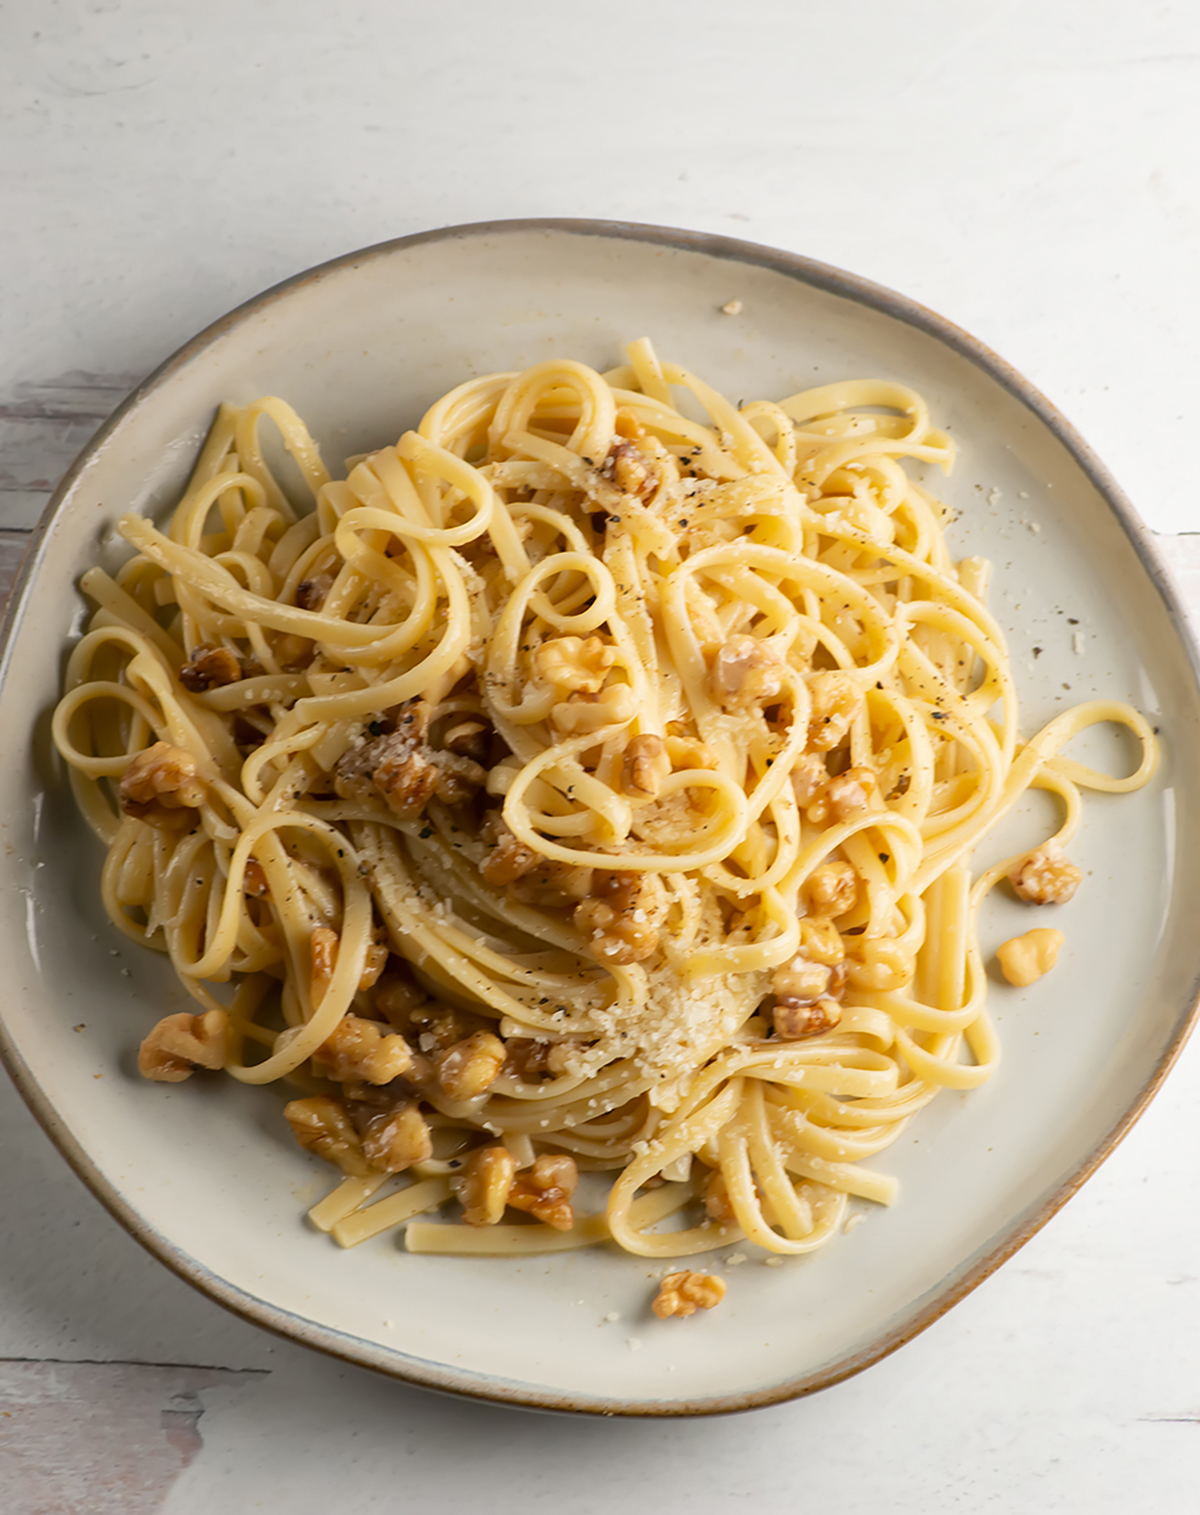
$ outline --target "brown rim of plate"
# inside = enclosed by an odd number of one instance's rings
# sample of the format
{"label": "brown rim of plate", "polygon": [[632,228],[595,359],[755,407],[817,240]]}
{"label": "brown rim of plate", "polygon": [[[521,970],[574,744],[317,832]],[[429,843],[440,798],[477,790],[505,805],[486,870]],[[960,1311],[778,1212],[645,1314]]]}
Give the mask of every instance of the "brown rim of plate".
{"label": "brown rim of plate", "polygon": [[[964,1265],[930,1297],[919,1301],[906,1321],[865,1347],[813,1373],[765,1390],[693,1400],[628,1402],[540,1391],[524,1383],[466,1374],[308,1321],[231,1286],[147,1224],[92,1164],[25,1065],[0,1019],[0,1057],[29,1108],[77,1175],[123,1227],[170,1270],[233,1313],[284,1338],[417,1386],[486,1402],[556,1412],[638,1417],[668,1417],[726,1414],[787,1402],[839,1383],[888,1356],[942,1316],[981,1283],[1046,1224],[1116,1148],[1155,1096],[1192,1030],[1200,1000],[1200,969],[1169,1045],[1137,1097],[1069,1177],[1039,1207],[1009,1225],[991,1249]],[[7,676],[10,648],[43,543],[59,511],[92,458],[127,417],[181,369],[234,327],[294,290],[336,272],[424,243],[539,231],[640,242],[770,269],[826,292],[852,300],[927,333],[983,370],[1036,416],[1064,446],[1118,519],[1166,608],[1200,691],[1200,652],[1170,576],[1150,533],[1117,483],[1076,430],[1038,390],[981,342],[920,304],[871,281],[806,257],[723,235],[609,220],[528,218],[464,224],[393,239],[331,260],[283,281],[232,310],[187,342],[145,379],[96,432],[61,481],[30,537],[0,629],[0,695]]]}

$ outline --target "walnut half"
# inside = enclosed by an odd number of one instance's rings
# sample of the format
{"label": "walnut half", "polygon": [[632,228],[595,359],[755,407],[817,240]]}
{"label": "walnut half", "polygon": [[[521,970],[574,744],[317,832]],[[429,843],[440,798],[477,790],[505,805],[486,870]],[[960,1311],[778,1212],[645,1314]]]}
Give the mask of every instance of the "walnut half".
{"label": "walnut half", "polygon": [[141,1044],[138,1056],[138,1069],[142,1076],[153,1081],[180,1082],[190,1077],[197,1067],[216,1069],[223,1067],[227,1055],[228,1015],[224,1010],[213,1009],[201,1014],[179,1013],[168,1016],[158,1022]]}
{"label": "walnut half", "polygon": [[725,1297],[726,1284],[720,1277],[688,1270],[666,1275],[661,1283],[658,1295],[652,1303],[652,1311],[661,1319],[690,1316],[698,1309],[712,1309]]}

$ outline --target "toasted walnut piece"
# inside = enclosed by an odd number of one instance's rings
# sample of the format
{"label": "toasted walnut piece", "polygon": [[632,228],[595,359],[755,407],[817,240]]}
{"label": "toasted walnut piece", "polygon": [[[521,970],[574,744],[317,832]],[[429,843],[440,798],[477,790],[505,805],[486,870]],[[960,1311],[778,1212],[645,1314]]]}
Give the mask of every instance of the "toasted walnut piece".
{"label": "toasted walnut piece", "polygon": [[650,1307],[660,1319],[691,1316],[698,1309],[711,1309],[721,1302],[726,1292],[726,1284],[720,1277],[689,1270],[670,1274],[663,1278],[658,1294]]}
{"label": "toasted walnut piece", "polygon": [[865,767],[853,767],[829,780],[823,791],[810,805],[807,812],[809,819],[815,824],[821,825],[845,821],[868,811],[877,786],[877,780],[873,770]]}
{"label": "toasted walnut piece", "polygon": [[1073,897],[1083,877],[1082,870],[1068,860],[1057,841],[1051,840],[1028,854],[1017,862],[1010,871],[1009,877],[1016,894],[1024,901],[1037,905],[1066,903]]}
{"label": "toasted walnut piece", "polygon": [[389,970],[379,979],[372,996],[373,1008],[398,1030],[407,1031],[413,1026],[413,1013],[429,1002],[429,995],[405,971]]}
{"label": "toasted walnut piece", "polygon": [[160,740],[134,756],[120,778],[119,795],[122,809],[126,814],[150,821],[166,819],[162,813],[198,807],[204,799],[204,787],[199,780],[196,762],[187,751]]}
{"label": "toasted walnut piece", "polygon": [[142,1076],[153,1081],[180,1082],[188,1078],[197,1067],[216,1069],[223,1066],[227,1055],[228,1015],[224,1010],[211,1010],[199,1014],[177,1013],[160,1020],[141,1043],[138,1056],[138,1069]]}
{"label": "toasted walnut piece", "polygon": [[541,1154],[531,1168],[517,1175],[508,1195],[508,1204],[513,1208],[532,1214],[539,1220],[555,1229],[570,1230],[575,1220],[570,1200],[579,1181],[575,1159],[565,1155]]}
{"label": "toasted walnut piece", "polygon": [[607,726],[628,724],[637,712],[636,700],[632,688],[625,684],[614,684],[597,694],[573,693],[565,703],[555,706],[550,713],[551,724],[562,733],[575,734],[595,732]]}
{"label": "toasted walnut piece", "polygon": [[716,769],[719,765],[718,757],[711,747],[699,740],[674,734],[669,731],[666,740],[666,748],[673,768],[677,770],[700,769]]}
{"label": "toasted walnut piece", "polygon": [[244,677],[240,660],[232,650],[210,644],[200,644],[194,648],[189,658],[180,669],[180,681],[188,691],[199,692],[240,681]]}
{"label": "toasted walnut piece", "polygon": [[491,1023],[475,1014],[432,1000],[411,1012],[410,1023],[417,1036],[418,1044],[422,1052],[432,1055],[465,1040],[479,1031],[486,1030]]}
{"label": "toasted walnut piece", "polygon": [[744,709],[769,703],[780,696],[784,688],[783,670],[775,651],[759,639],[748,635],[739,635],[729,639],[718,651],[711,670],[709,682],[714,697],[727,708]]}
{"label": "toasted walnut piece", "polygon": [[899,989],[912,980],[915,969],[914,955],[901,942],[886,938],[852,938],[851,954],[846,961],[849,983],[856,988],[872,992],[883,992]]}
{"label": "toasted walnut piece", "polygon": [[503,1072],[524,1082],[532,1082],[551,1072],[549,1057],[555,1043],[527,1038],[510,1038],[506,1043],[506,1057]]}
{"label": "toasted walnut piece", "polygon": [[408,1103],[398,1108],[367,1117],[363,1123],[362,1150],[371,1168],[377,1171],[396,1173],[429,1159],[433,1151],[430,1127],[414,1103]]}
{"label": "toasted walnut piece", "polygon": [[1065,940],[1063,933],[1055,928],[1036,928],[1002,944],[997,950],[997,958],[1005,979],[1014,986],[1024,987],[1034,982],[1055,966],[1059,952]]}
{"label": "toasted walnut piece", "polygon": [[412,1065],[412,1049],[402,1035],[387,1032],[376,1023],[348,1012],[314,1056],[328,1069],[327,1075],[332,1081],[360,1080],[373,1085],[383,1085],[410,1072]]}
{"label": "toasted walnut piece", "polygon": [[310,994],[314,1005],[320,1005],[336,968],[339,944],[338,934],[329,927],[319,925],[313,928],[310,939]]}
{"label": "toasted walnut piece", "polygon": [[702,1197],[705,1211],[709,1218],[721,1225],[731,1225],[736,1223],[736,1216],[724,1175],[720,1170],[714,1170],[705,1182],[702,1192]]}
{"label": "toasted walnut piece", "polygon": [[624,493],[640,499],[648,498],[658,484],[658,473],[644,453],[631,441],[623,439],[614,442],[601,467],[601,473],[612,482]]}
{"label": "toasted walnut piece", "polygon": [[593,872],[591,868],[555,862],[539,857],[537,867],[508,886],[508,896],[517,902],[547,908],[570,908],[589,895],[592,888]]}
{"label": "toasted walnut piece", "polygon": [[481,764],[487,759],[491,726],[480,720],[466,719],[447,727],[442,738],[442,745],[448,752],[471,759]]}
{"label": "toasted walnut piece", "polygon": [[777,1036],[784,1040],[798,1040],[823,1034],[837,1026],[842,1016],[841,1007],[835,999],[824,997],[812,1002],[804,1002],[783,998],[778,1000],[773,1011],[773,1025]]}
{"label": "toasted walnut piece", "polygon": [[493,1145],[478,1149],[468,1160],[463,1170],[451,1179],[452,1192],[464,1207],[463,1220],[471,1226],[496,1225],[502,1218],[516,1172],[516,1161],[503,1145]]}
{"label": "toasted walnut piece", "polygon": [[626,795],[656,798],[663,782],[670,773],[672,765],[665,741],[660,735],[644,733],[631,738],[623,754],[620,781],[621,788]]}
{"label": "toasted walnut piece", "polygon": [[600,963],[624,965],[649,959],[658,948],[660,923],[665,913],[665,899],[661,883],[645,875],[622,873],[597,873],[592,897],[581,902],[574,911],[573,922],[587,939],[589,953]]}
{"label": "toasted walnut piece", "polygon": [[845,954],[844,945],[840,934],[831,921],[814,917],[803,918],[800,924],[801,954],[814,961],[835,967],[843,961]]}
{"label": "toasted walnut piece", "polygon": [[389,950],[386,942],[375,939],[368,945],[358,986],[360,991],[369,990],[378,982],[386,967],[389,956]]}
{"label": "toasted walnut piece", "polygon": [[823,790],[829,778],[825,760],[814,752],[800,757],[793,769],[790,778],[798,805],[806,810]]}
{"label": "toasted walnut piece", "polygon": [[363,1154],[359,1135],[343,1105],[337,1100],[322,1095],[291,1101],[284,1107],[284,1116],[301,1146],[339,1167],[347,1174],[362,1176],[368,1172],[368,1164]]}
{"label": "toasted walnut piece", "polygon": [[243,893],[256,897],[266,897],[269,893],[269,886],[264,867],[255,859],[251,858],[247,861],[243,876]]}
{"label": "toasted walnut piece", "polygon": [[426,743],[433,708],[426,700],[414,700],[401,707],[396,719],[396,729],[352,747],[339,759],[334,771],[334,788],[339,795],[352,799],[368,799],[380,793],[396,814],[405,819],[416,818],[435,794],[449,805],[459,804],[474,796],[487,779],[483,769],[470,759],[453,753],[433,752]]}
{"label": "toasted walnut piece", "polygon": [[320,610],[334,582],[333,576],[328,573],[319,573],[303,580],[298,583],[295,591],[294,602],[298,608],[311,611]]}
{"label": "toasted walnut piece", "polygon": [[593,694],[599,692],[616,659],[616,649],[595,635],[584,639],[574,636],[565,636],[546,640],[534,652],[532,665],[535,676],[545,682],[566,690]]}
{"label": "toasted walnut piece", "polygon": [[863,693],[850,677],[838,671],[823,671],[810,676],[808,682],[812,702],[807,741],[809,749],[819,752],[826,752],[837,746],[845,737],[863,702]]}
{"label": "toasted walnut piece", "polygon": [[470,1100],[483,1093],[498,1077],[506,1056],[505,1045],[501,1039],[489,1032],[478,1032],[442,1051],[432,1060],[438,1084],[449,1099],[456,1101]]}
{"label": "toasted walnut piece", "polygon": [[837,860],[820,864],[809,877],[804,889],[809,908],[814,914],[826,917],[833,917],[843,914],[852,908],[858,898],[858,878],[854,869],[848,862]]}
{"label": "toasted walnut piece", "polygon": [[772,991],[778,996],[796,1003],[810,1003],[825,995],[829,987],[832,971],[830,966],[820,963],[801,954],[797,954],[787,963],[775,969],[771,983]]}
{"label": "toasted walnut piece", "polygon": [[529,873],[545,863],[545,859],[514,836],[497,810],[493,811],[485,819],[480,828],[480,837],[491,849],[480,865],[480,873],[485,882],[496,887],[507,885]]}

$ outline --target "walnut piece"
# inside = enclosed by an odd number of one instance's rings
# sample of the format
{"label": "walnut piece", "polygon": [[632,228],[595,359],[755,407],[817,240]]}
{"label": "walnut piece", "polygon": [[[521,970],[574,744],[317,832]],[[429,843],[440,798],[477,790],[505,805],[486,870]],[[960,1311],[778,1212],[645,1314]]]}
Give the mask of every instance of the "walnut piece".
{"label": "walnut piece", "polygon": [[651,1307],[656,1316],[662,1319],[691,1316],[698,1309],[712,1309],[725,1297],[726,1284],[720,1277],[689,1270],[670,1274],[663,1278],[658,1294]]}
{"label": "walnut piece", "polygon": [[1024,987],[1034,982],[1054,967],[1065,938],[1062,932],[1053,928],[1036,928],[1002,944],[997,950],[997,958],[1005,979],[1014,986]]}
{"label": "walnut piece", "polygon": [[721,1170],[714,1170],[705,1182],[702,1191],[702,1198],[705,1211],[709,1218],[721,1225],[732,1225],[736,1223],[736,1216],[725,1178]]}
{"label": "walnut piece", "polygon": [[360,1080],[370,1085],[382,1085],[409,1074],[413,1065],[412,1049],[402,1035],[388,1032],[375,1022],[347,1013],[315,1055],[332,1081]]}
{"label": "walnut piece", "polygon": [[503,1072],[523,1082],[533,1082],[552,1072],[550,1065],[550,1055],[556,1043],[534,1039],[513,1037],[506,1042],[506,1057]]}
{"label": "walnut piece", "polygon": [[344,1106],[336,1100],[323,1095],[290,1101],[284,1108],[284,1116],[301,1146],[337,1166],[349,1175],[364,1176],[369,1170],[359,1135]]}
{"label": "walnut piece", "polygon": [[334,788],[341,797],[353,799],[368,799],[379,793],[401,819],[415,819],[435,794],[448,804],[460,804],[473,797],[486,780],[486,773],[478,763],[457,754],[433,751],[426,741],[434,708],[425,700],[415,700],[402,707],[396,719],[396,729],[348,749],[334,768]]}
{"label": "walnut piece", "polygon": [[415,1163],[426,1161],[433,1151],[430,1127],[414,1102],[407,1102],[390,1110],[374,1114],[364,1114],[361,1130],[362,1153],[373,1170],[390,1173],[403,1172]]}
{"label": "walnut piece", "polygon": [[485,819],[480,828],[480,838],[491,848],[480,865],[480,873],[485,882],[496,887],[507,885],[536,869],[546,860],[514,836],[498,811],[492,811]]}
{"label": "walnut piece", "polygon": [[294,602],[298,608],[311,611],[320,610],[334,582],[333,576],[326,572],[314,575],[299,582],[295,591]]}
{"label": "walnut piece", "polygon": [[1010,869],[1009,878],[1016,893],[1023,901],[1037,905],[1066,903],[1073,897],[1083,877],[1082,870],[1068,860],[1057,842],[1052,839],[1026,855]]}
{"label": "walnut piece", "polygon": [[773,1011],[773,1023],[776,1035],[783,1040],[797,1040],[820,1035],[836,1027],[841,1019],[841,1007],[834,998],[824,997],[811,1002],[782,998],[777,1001]]}
{"label": "walnut piece", "polygon": [[160,740],[134,756],[120,778],[119,793],[121,808],[126,814],[155,823],[186,823],[186,816],[170,813],[195,808],[203,802],[205,790],[199,779],[196,762],[187,751]]}
{"label": "walnut piece", "polygon": [[835,860],[818,865],[807,880],[805,891],[809,909],[816,915],[832,918],[845,913],[852,908],[858,898],[858,879],[855,869],[847,861]]}
{"label": "walnut piece", "polygon": [[507,1202],[511,1207],[534,1215],[537,1219],[557,1230],[570,1230],[575,1220],[570,1202],[578,1183],[577,1165],[571,1156],[544,1154],[537,1157],[531,1168],[517,1174],[509,1192]]}
{"label": "walnut piece", "polygon": [[595,694],[600,691],[616,658],[616,649],[595,636],[584,639],[574,636],[564,636],[546,640],[535,650],[532,663],[535,676],[544,682],[569,691]]}
{"label": "walnut piece", "polygon": [[153,1081],[180,1082],[190,1077],[197,1067],[216,1069],[223,1067],[227,1056],[228,1016],[224,1010],[214,1009],[199,1014],[177,1013],[160,1020],[141,1043],[138,1056],[138,1069],[142,1076]]}
{"label": "walnut piece", "polygon": [[609,480],[623,493],[642,499],[648,498],[653,492],[658,482],[658,473],[644,453],[633,442],[626,439],[618,439],[612,445],[601,467],[601,474]]}
{"label": "walnut piece", "polygon": [[711,670],[709,680],[712,693],[719,703],[730,709],[748,709],[755,705],[763,706],[779,698],[784,688],[783,670],[775,651],[759,639],[748,635],[739,635],[729,639],[718,651]]}
{"label": "walnut piece", "polygon": [[822,791],[828,782],[829,776],[824,758],[813,752],[801,756],[794,767],[790,776],[797,803],[803,809],[807,809]]}
{"label": "walnut piece", "polygon": [[434,1057],[433,1065],[438,1084],[449,1099],[458,1102],[470,1100],[482,1094],[498,1078],[506,1056],[506,1049],[502,1040],[490,1032],[481,1031],[455,1043]]}
{"label": "walnut piece", "polygon": [[372,1000],[374,1008],[396,1029],[404,1031],[411,1030],[413,1013],[429,1002],[429,996],[406,972],[393,969],[385,973],[376,984]]}
{"label": "walnut piece", "polygon": [[845,957],[844,945],[840,934],[830,921],[814,917],[806,917],[800,922],[801,952],[808,958],[835,968]]}
{"label": "walnut piece", "polygon": [[780,998],[796,1003],[810,1003],[824,996],[829,988],[832,972],[831,966],[816,961],[798,953],[787,963],[775,969],[771,983],[772,991]]}
{"label": "walnut piece", "polygon": [[563,734],[576,734],[596,732],[607,726],[628,724],[637,712],[636,700],[632,689],[628,684],[614,684],[596,694],[580,692],[571,694],[566,702],[555,706],[550,713],[551,724]]}
{"label": "walnut piece", "polygon": [[846,821],[871,809],[871,800],[877,788],[877,780],[873,770],[865,767],[852,767],[829,781],[807,809],[808,817],[816,826]]}
{"label": "walnut piece", "polygon": [[212,688],[228,685],[241,680],[243,676],[240,660],[232,650],[210,644],[199,644],[193,650],[189,658],[180,669],[180,681],[190,692],[202,692]]}
{"label": "walnut piece", "polygon": [[664,739],[656,734],[644,733],[631,738],[623,754],[619,786],[626,795],[656,799],[664,781],[671,772],[672,764]]}
{"label": "walnut piece", "polygon": [[463,1221],[472,1226],[495,1225],[502,1219],[516,1171],[515,1160],[505,1147],[497,1144],[478,1149],[471,1155],[462,1171],[451,1179],[452,1192],[464,1207]]}
{"label": "walnut piece", "polygon": [[862,692],[847,675],[838,671],[823,671],[810,676],[808,682],[812,703],[807,740],[808,749],[818,752],[826,752],[839,745],[846,735],[863,702]]}
{"label": "walnut piece", "polygon": [[658,948],[661,922],[665,914],[665,899],[660,881],[645,875],[615,873],[597,873],[592,896],[579,904],[573,914],[573,922],[586,938],[589,953],[598,962],[623,966],[650,958]]}

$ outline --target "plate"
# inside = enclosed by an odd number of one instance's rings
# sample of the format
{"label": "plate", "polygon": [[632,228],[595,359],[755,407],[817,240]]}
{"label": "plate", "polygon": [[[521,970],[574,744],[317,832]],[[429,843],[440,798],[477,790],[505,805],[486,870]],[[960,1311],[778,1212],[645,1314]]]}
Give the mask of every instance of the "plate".
{"label": "plate", "polygon": [[[170,358],[103,427],[65,479],[34,538],[9,612],[3,649],[3,717],[10,757],[0,776],[4,1058],[23,1095],[77,1172],[125,1226],[169,1267],[244,1317],[314,1347],[428,1387],[545,1408],[667,1416],[741,1409],[811,1392],[867,1366],[920,1331],[1019,1247],[1095,1169],[1146,1105],[1187,1035],[1199,989],[1194,928],[1200,895],[1200,695],[1195,648],[1147,531],[1081,439],[1023,379],[971,338],[904,298],[807,259],[723,238],[614,223],[521,221],[453,228],[385,244],[303,274],[231,313]],[[275,392],[297,406],[332,462],[395,438],[435,398],[467,376],[567,355],[606,368],[639,334],[734,397],[779,397],[837,377],[879,375],[915,385],[961,445],[957,472],[936,488],[956,509],[955,546],[994,559],[992,606],[1009,635],[1029,733],[1070,702],[1101,695],[1133,701],[1161,727],[1166,760],[1154,785],[1130,797],[1091,796],[1075,856],[1088,875],[1076,900],[1055,913],[1068,942],[1053,978],[1026,991],[992,988],[1004,1059],[995,1079],[971,1095],[942,1094],[877,1164],[900,1178],[902,1197],[809,1258],[728,1268],[729,1297],[711,1316],[659,1323],[647,1309],[654,1290],[646,1261],[603,1250],[535,1259],[457,1259],[407,1255],[393,1234],[346,1253],[306,1225],[302,1211],[331,1185],[330,1170],[298,1150],[278,1113],[283,1095],[200,1078],[178,1087],[138,1081],[132,1059],[149,1019],[186,1006],[168,968],[118,937],[98,903],[99,851],[76,814],[47,734],[66,647],[84,620],[75,580],[89,563],[122,560],[112,523],[126,509],[159,515],[181,487],[216,403]],[[1046,834],[1033,799],[984,850],[990,860]],[[1029,923],[1019,905],[995,897],[983,923],[985,952]],[[1121,764],[1117,739],[1092,735],[1089,756]]]}

